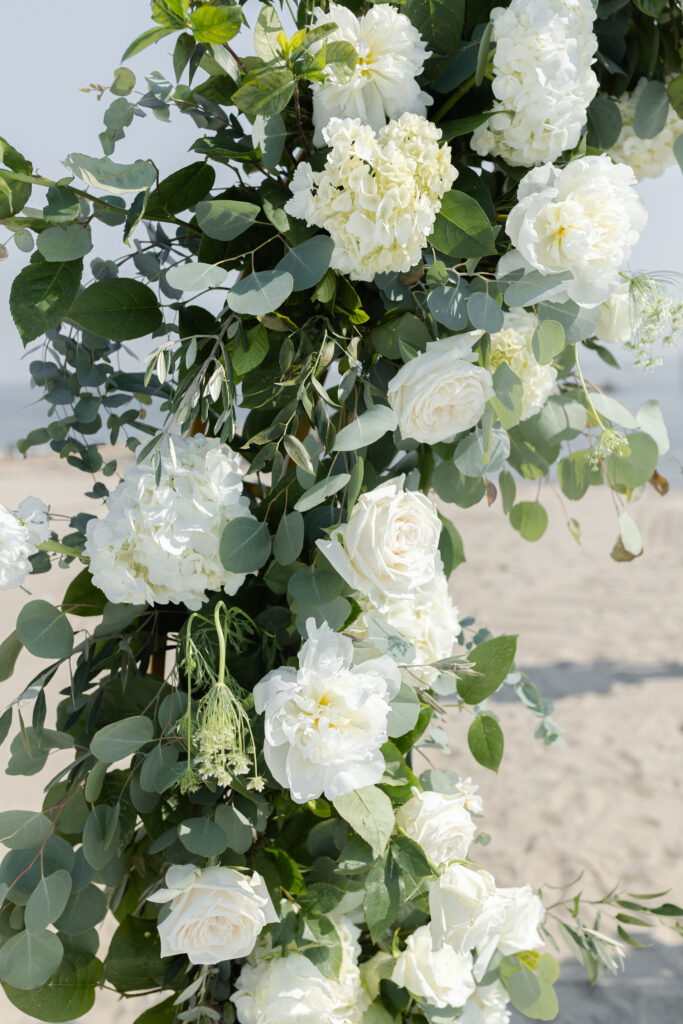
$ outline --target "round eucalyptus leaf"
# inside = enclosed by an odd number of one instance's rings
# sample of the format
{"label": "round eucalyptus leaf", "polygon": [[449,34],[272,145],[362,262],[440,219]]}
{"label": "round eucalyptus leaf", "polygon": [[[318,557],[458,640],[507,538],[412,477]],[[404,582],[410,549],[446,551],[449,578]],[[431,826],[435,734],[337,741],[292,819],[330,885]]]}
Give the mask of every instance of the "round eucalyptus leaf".
{"label": "round eucalyptus leaf", "polygon": [[101,804],[94,807],[85,824],[82,839],[84,855],[89,864],[98,871],[102,870],[112,859],[116,855],[120,832],[119,818],[120,814],[119,806],[111,807],[105,804]]}
{"label": "round eucalyptus leaf", "polygon": [[211,238],[224,241],[229,241],[237,237],[249,228],[260,213],[260,207],[253,204],[234,200],[212,200],[200,202],[196,208],[197,221],[203,232]]}
{"label": "round eucalyptus leaf", "polygon": [[92,237],[90,227],[84,225],[71,223],[63,227],[55,225],[40,233],[38,237],[37,248],[46,261],[56,263],[83,258],[92,248]]}
{"label": "round eucalyptus leaf", "polygon": [[548,519],[546,509],[537,501],[525,501],[513,505],[510,514],[510,523],[527,541],[536,541],[543,535],[547,527]]}
{"label": "round eucalyptus leaf", "polygon": [[45,600],[34,600],[25,605],[19,613],[16,630],[18,639],[30,653],[37,657],[49,659],[66,659],[72,653],[74,638],[73,630],[65,614]]}
{"label": "round eucalyptus leaf", "polygon": [[272,543],[266,524],[245,515],[234,519],[227,524],[221,537],[219,553],[221,561],[225,568],[234,573],[241,574],[256,572],[264,565],[270,556]]}
{"label": "round eucalyptus leaf", "polygon": [[219,825],[207,817],[200,817],[187,820],[181,823],[178,830],[179,839],[189,852],[202,856],[216,856],[228,848],[228,835]]}
{"label": "round eucalyptus leaf", "polygon": [[239,281],[229,291],[227,301],[230,308],[238,314],[255,316],[273,312],[279,308],[292,292],[294,285],[294,279],[290,273],[277,270],[269,270],[253,273]]}
{"label": "round eucalyptus leaf", "polygon": [[652,139],[662,131],[665,126],[669,112],[669,96],[665,85],[658,81],[648,81],[640,94],[636,107],[633,123],[633,130],[640,139]]}
{"label": "round eucalyptus leaf", "polygon": [[100,923],[106,915],[108,907],[107,897],[103,891],[94,884],[89,883],[77,892],[73,893],[67,903],[65,910],[55,923],[56,927],[63,933],[67,935],[81,935]]}
{"label": "round eucalyptus leaf", "polygon": [[60,917],[65,909],[71,893],[72,887],[71,875],[65,870],[59,870],[42,878],[29,899],[25,909],[25,927],[30,932],[41,932]]}
{"label": "round eucalyptus leaf", "polygon": [[145,716],[140,715],[121,719],[102,728],[93,737],[90,747],[92,753],[98,760],[110,764],[130,756],[147,743],[152,740],[154,730],[152,721]]}
{"label": "round eucalyptus leaf", "polygon": [[40,845],[49,833],[51,829],[51,822],[46,816],[38,812],[18,810],[11,810],[0,813],[0,841],[9,848],[18,850],[31,848]]}
{"label": "round eucalyptus leaf", "polygon": [[96,985],[102,975],[102,962],[84,950],[67,948],[61,964],[44,985],[34,991],[24,991],[5,985],[5,992],[12,1004],[30,1018],[55,1024],[66,1024],[83,1016],[93,1007],[95,1001]]}
{"label": "round eucalyptus leaf", "polygon": [[501,308],[491,296],[484,292],[474,292],[467,301],[467,311],[469,319],[473,326],[490,334],[496,333],[504,327],[504,316]]}
{"label": "round eucalyptus leaf", "polygon": [[298,291],[310,288],[317,284],[323,277],[329,266],[334,246],[332,239],[327,235],[317,235],[290,249],[277,265],[276,270],[291,273],[293,280],[293,291]]}
{"label": "round eucalyptus leaf", "polygon": [[56,934],[47,930],[36,933],[23,931],[7,940],[0,948],[0,975],[5,983],[22,990],[36,989],[43,985],[58,967],[63,957],[63,946]]}
{"label": "round eucalyptus leaf", "polygon": [[206,289],[218,287],[224,283],[228,276],[228,272],[222,267],[216,265],[196,262],[192,263],[179,264],[166,272],[166,280],[170,286],[182,292],[187,291],[200,291]]}

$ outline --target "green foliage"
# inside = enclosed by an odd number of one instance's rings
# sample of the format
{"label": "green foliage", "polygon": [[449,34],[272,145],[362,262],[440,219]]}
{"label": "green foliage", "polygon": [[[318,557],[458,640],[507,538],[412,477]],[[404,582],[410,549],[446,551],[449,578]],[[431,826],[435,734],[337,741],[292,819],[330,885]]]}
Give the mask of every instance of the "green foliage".
{"label": "green foliage", "polygon": [[468,731],[468,744],[471,752],[477,761],[485,767],[497,772],[502,760],[504,745],[503,733],[497,720],[492,714],[485,712],[474,719]]}
{"label": "green foliage", "polygon": [[94,736],[91,742],[90,747],[92,754],[101,761],[110,764],[130,756],[151,740],[153,735],[153,725],[149,718],[141,715],[122,719],[111,723],[99,730]]}
{"label": "green foliage", "polygon": [[501,636],[485,641],[474,648],[467,657],[474,674],[459,677],[457,685],[458,694],[465,703],[475,705],[481,703],[495,692],[505,680],[513,666],[517,639],[513,636]]}
{"label": "green foliage", "polygon": [[125,341],[142,337],[155,331],[162,321],[162,314],[155,295],[149,287],[133,279],[113,279],[94,283],[84,290],[68,308],[68,317],[84,329],[102,337],[110,338],[115,341]]}
{"label": "green foliage", "polygon": [[229,522],[223,532],[220,545],[220,557],[225,568],[235,573],[243,573],[256,572],[265,564],[271,553],[272,542],[266,524],[247,517],[239,517]]}
{"label": "green foliage", "polygon": [[82,259],[60,263],[49,263],[37,252],[32,258],[30,265],[22,270],[13,282],[10,294],[10,312],[24,344],[31,342],[47,331],[56,328],[65,317],[77,294],[83,269]]}
{"label": "green foliage", "polygon": [[72,652],[74,637],[73,630],[65,614],[45,600],[34,600],[25,605],[20,612],[17,619],[16,634],[19,641],[30,653],[37,657],[51,659],[61,659],[68,658]]}
{"label": "green foliage", "polygon": [[371,848],[376,857],[381,856],[386,847],[394,825],[394,815],[390,799],[375,786],[366,786],[355,790],[343,796],[337,797],[333,802],[336,811]]}
{"label": "green foliage", "polygon": [[483,257],[495,252],[494,236],[488,217],[476,199],[464,192],[453,190],[444,195],[435,223],[434,229],[429,241],[440,252],[452,259],[470,257]]}

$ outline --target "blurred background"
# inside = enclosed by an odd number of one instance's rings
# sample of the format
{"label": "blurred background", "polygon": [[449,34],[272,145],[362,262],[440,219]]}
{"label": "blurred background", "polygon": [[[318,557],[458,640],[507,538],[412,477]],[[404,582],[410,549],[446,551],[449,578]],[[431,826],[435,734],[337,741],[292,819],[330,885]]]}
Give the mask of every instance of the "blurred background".
{"label": "blurred background", "polygon": [[[683,792],[680,770],[683,741],[683,490],[683,349],[666,350],[662,366],[648,373],[630,366],[630,354],[615,352],[624,368],[614,372],[596,357],[583,359],[585,375],[634,410],[649,397],[660,400],[673,447],[658,467],[672,486],[664,499],[648,488],[632,512],[644,536],[645,554],[631,564],[615,563],[608,555],[617,534],[615,508],[605,489],[592,489],[581,503],[568,503],[550,483],[540,497],[550,514],[550,528],[540,541],[530,545],[511,529],[498,507],[448,510],[464,538],[467,561],[453,576],[453,591],[460,611],[495,633],[520,633],[518,663],[544,695],[556,701],[555,719],[565,731],[566,746],[548,748],[533,738],[535,719],[511,697],[497,708],[506,737],[506,753],[497,778],[472,762],[465,741],[466,724],[453,715],[448,727],[452,755],[435,754],[434,763],[474,777],[485,799],[485,828],[493,840],[479,856],[501,885],[567,883],[584,870],[588,890],[605,893],[614,883],[641,893],[674,887],[673,900],[683,899]],[[97,155],[105,101],[80,90],[94,82],[107,87],[128,43],[150,25],[148,0],[22,0],[4,20],[3,60],[0,69],[0,134],[34,163],[35,171],[57,179],[65,172],[59,161],[72,151]],[[14,509],[27,494],[36,494],[61,513],[99,509],[83,497],[83,477],[51,455],[37,454],[24,461],[11,451],[17,440],[46,420],[47,405],[35,402],[20,341],[7,309],[10,284],[27,258],[10,242],[10,257],[0,268],[0,502]],[[561,1024],[672,1024],[680,1018],[683,1001],[683,948],[663,929],[642,939],[649,947],[629,954],[623,975],[590,989],[578,965],[566,963],[559,986]],[[639,186],[650,219],[631,260],[633,270],[683,272],[683,175],[677,166]],[[164,175],[181,166],[198,131],[187,117],[163,124],[150,115],[143,124],[136,120],[115,150],[118,162],[151,157]],[[4,783],[2,808],[37,806],[44,781],[38,776]],[[125,1005],[107,992],[100,1007],[83,1018],[88,1024],[133,1021],[145,1005]],[[140,78],[153,70],[170,71],[170,46],[164,41],[127,62]],[[30,584],[36,596],[59,602],[68,581],[66,572],[56,570]],[[23,654],[15,678],[4,684],[3,707],[18,695],[38,669],[35,660]],[[0,591],[0,616],[10,629],[24,594]],[[114,232],[103,230],[95,245],[102,258],[119,255]],[[0,994],[0,1018],[4,1024],[28,1022]],[[583,540],[578,546],[566,526],[568,515],[580,520]],[[144,357],[145,345],[134,341],[131,359]]]}

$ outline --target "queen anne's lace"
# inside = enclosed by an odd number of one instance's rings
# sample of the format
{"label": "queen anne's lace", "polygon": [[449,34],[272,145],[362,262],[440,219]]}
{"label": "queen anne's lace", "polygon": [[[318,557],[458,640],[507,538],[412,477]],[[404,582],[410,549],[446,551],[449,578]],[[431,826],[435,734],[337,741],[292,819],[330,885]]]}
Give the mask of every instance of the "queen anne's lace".
{"label": "queen anne's lace", "polygon": [[640,138],[633,129],[635,113],[639,98],[648,82],[646,78],[641,78],[633,92],[625,95],[616,101],[622,116],[622,129],[616,144],[608,151],[615,161],[626,163],[633,169],[637,179],[661,176],[667,168],[676,162],[673,146],[677,138],[683,134],[683,121],[671,106],[663,129],[651,139]]}
{"label": "queen anne's lace", "polygon": [[551,366],[538,363],[534,354],[532,341],[538,322],[535,316],[522,310],[505,313],[505,323],[503,329],[491,336],[489,366],[493,373],[504,361],[522,382],[522,419],[526,419],[536,414],[542,409],[553,390],[557,379],[557,371]]}
{"label": "queen anne's lace", "polygon": [[293,195],[284,208],[287,213],[328,231],[335,244],[330,267],[357,280],[372,281],[376,274],[387,272],[406,272],[418,262],[432,228],[443,196],[457,178],[457,172],[450,162],[449,146],[439,147],[440,129],[417,114],[404,113],[398,121],[391,121],[376,134],[371,127],[357,119],[333,119],[322,133],[331,149],[322,172],[314,172],[309,163],[298,165],[291,186]]}
{"label": "queen anne's lace", "polygon": [[474,132],[472,148],[481,155],[494,154],[517,166],[528,166],[557,160],[561,153],[577,144],[586,121],[586,108],[597,92],[598,80],[591,67],[598,44],[592,28],[596,12],[590,0],[515,0],[506,8],[495,8],[491,15],[494,27],[493,38],[495,42],[493,91],[496,98],[493,116]]}

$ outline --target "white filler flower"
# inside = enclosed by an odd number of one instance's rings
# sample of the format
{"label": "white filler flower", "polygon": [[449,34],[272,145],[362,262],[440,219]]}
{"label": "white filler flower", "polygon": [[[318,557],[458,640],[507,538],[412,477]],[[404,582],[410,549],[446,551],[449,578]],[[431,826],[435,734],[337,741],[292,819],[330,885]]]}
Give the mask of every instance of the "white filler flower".
{"label": "white filler flower", "polygon": [[356,66],[352,73],[340,73],[334,64],[326,69],[328,76],[324,84],[312,84],[313,102],[314,144],[323,145],[323,130],[333,117],[354,117],[378,131],[389,118],[397,118],[406,111],[424,116],[431,98],[419,88],[416,79],[422,72],[425,61],[430,55],[422,38],[407,17],[390,4],[376,4],[360,19],[345,7],[331,2],[327,13],[316,7],[314,27],[335,23],[337,27],[326,39],[327,44],[340,40],[350,43],[359,55]]}
{"label": "white filler flower", "polygon": [[408,598],[419,588],[432,583],[443,568],[438,550],[441,526],[435,506],[426,496],[418,492],[403,491],[403,476],[386,482],[361,496],[356,503],[348,521],[333,532],[330,540],[316,542],[332,566],[356,591],[368,598],[380,608],[388,598]]}
{"label": "white filler flower", "polygon": [[417,843],[436,866],[445,866],[452,860],[466,858],[476,833],[476,826],[464,805],[464,799],[459,795],[427,791],[421,792],[415,788],[414,794],[398,811],[396,816],[397,824]]}
{"label": "white filler flower", "polygon": [[661,176],[668,167],[676,163],[673,145],[677,138],[683,134],[683,119],[679,117],[673,107],[669,104],[667,120],[662,130],[652,138],[640,138],[633,129],[633,124],[638,101],[648,82],[646,78],[641,78],[633,92],[616,100],[622,116],[622,129],[615,145],[609,150],[609,154],[615,161],[627,164],[633,169],[637,179]]}
{"label": "white filler flower", "polygon": [[317,628],[313,619],[307,621],[308,639],[302,646],[299,656],[299,668],[282,667],[269,672],[254,688],[255,712],[265,714],[264,755],[269,768],[276,780],[289,789],[293,800],[300,804],[324,795],[330,800],[359,788],[377,783],[384,773],[385,763],[380,748],[388,740],[387,723],[390,702],[400,688],[400,669],[390,657],[384,656],[353,666],[353,640],[332,631],[326,623]]}
{"label": "white filler flower", "polygon": [[206,599],[206,591],[222,591],[235,595],[246,575],[232,573],[224,568],[219,555],[220,537],[227,522],[238,517],[250,517],[248,498],[243,496],[243,477],[239,457],[217,439],[199,436],[174,439],[175,464],[168,454],[162,457],[160,482],[156,484],[154,467],[148,462],[127,466],[123,480],[107,500],[107,516],[101,520],[91,520],[87,526],[86,554],[91,558],[90,567],[94,582],[113,603],[149,604],[184,603],[190,610],[197,610]]}
{"label": "white filler flower", "polygon": [[396,984],[407,989],[410,994],[425,1000],[429,1004],[439,1008],[463,1006],[475,990],[475,983],[472,976],[473,960],[471,953],[459,954],[446,944],[434,951],[432,947],[432,938],[429,926],[421,926],[406,939],[406,948],[397,959],[391,979]]}
{"label": "white filler flower", "polygon": [[593,29],[595,11],[591,0],[514,0],[508,8],[493,8],[491,16],[496,47],[493,59],[494,116],[474,131],[471,147],[481,155],[491,154],[502,157],[511,165],[525,166],[554,161],[566,150],[577,145],[586,121],[586,109],[598,90],[598,79],[591,68],[598,45]]}
{"label": "white filler flower", "polygon": [[636,179],[630,167],[615,163],[606,155],[575,158],[562,170],[548,163],[527,173],[519,183],[517,203],[508,216],[506,230],[519,254],[528,267],[545,274],[570,273],[572,278],[564,286],[569,297],[582,307],[594,307],[603,302],[620,283],[619,273],[626,263],[647,219],[647,212],[635,189]]}
{"label": "white filler flower", "polygon": [[509,1024],[511,1015],[507,1008],[509,999],[506,989],[499,980],[490,985],[477,989],[465,1006],[462,1016],[458,1019],[458,1024]]}
{"label": "white filler flower", "polygon": [[495,394],[489,370],[474,364],[476,357],[472,347],[481,336],[481,330],[451,337],[428,343],[424,352],[404,364],[388,384],[388,400],[397,417],[402,436],[430,444],[444,441],[476,425],[483,414],[488,400]]}
{"label": "white filler flower", "polygon": [[533,336],[538,324],[537,316],[520,309],[505,313],[505,322],[502,330],[492,335],[489,356],[489,367],[493,373],[502,363],[506,363],[521,381],[523,387],[522,398],[522,421],[541,411],[548,398],[554,390],[557,378],[557,372],[552,366],[538,363],[534,354],[532,342]]}
{"label": "white filler flower", "polygon": [[38,498],[28,497],[20,504],[16,515],[4,506],[0,504],[0,590],[8,590],[22,586],[31,569],[30,558],[36,551],[36,546],[49,538],[50,530],[47,515],[47,507]]}
{"label": "white filler flower", "polygon": [[159,890],[149,897],[150,902],[171,904],[170,912],[158,926],[162,957],[185,953],[192,964],[212,964],[247,956],[252,952],[259,934],[266,925],[279,921],[262,876],[255,872],[250,877],[230,868],[215,865],[203,870],[192,864],[170,866],[166,876],[167,888]]}
{"label": "white filler flower", "polygon": [[418,263],[445,193],[457,178],[457,172],[450,162],[451,152],[448,146],[439,147],[441,130],[419,115],[406,113],[379,130],[378,135],[358,118],[333,119],[322,132],[330,149],[323,171],[314,172],[308,163],[298,164],[291,185],[292,197],[285,205],[286,212],[328,232],[335,243],[330,267],[356,280],[372,281],[377,274],[385,272],[405,272]]}

